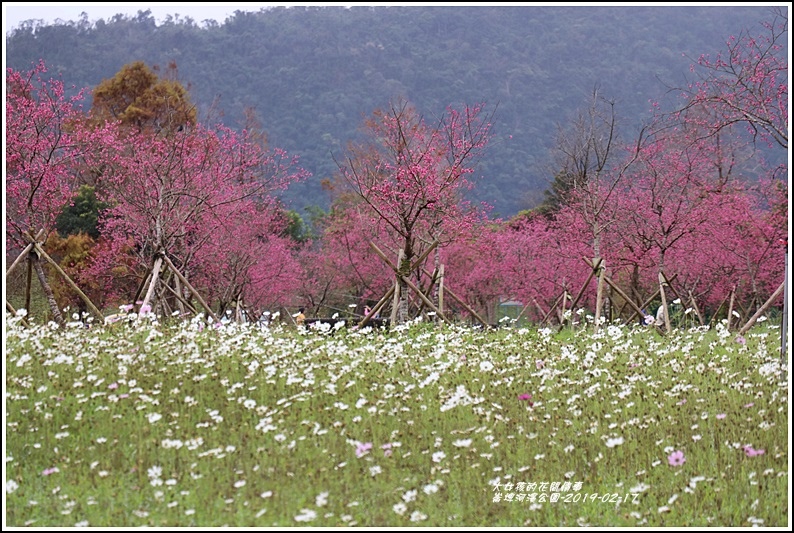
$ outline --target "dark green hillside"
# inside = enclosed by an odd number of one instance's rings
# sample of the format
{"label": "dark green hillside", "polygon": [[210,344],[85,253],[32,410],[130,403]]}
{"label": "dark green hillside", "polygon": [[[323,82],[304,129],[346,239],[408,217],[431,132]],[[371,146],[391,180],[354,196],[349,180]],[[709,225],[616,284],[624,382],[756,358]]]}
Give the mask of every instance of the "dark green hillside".
{"label": "dark green hillside", "polygon": [[205,117],[216,101],[228,126],[237,127],[246,107],[256,108],[272,144],[298,154],[314,178],[290,190],[285,197],[299,211],[312,204],[328,207],[319,182],[336,171],[331,155],[340,155],[347,142],[355,137],[362,118],[398,95],[407,97],[429,118],[451,104],[484,102],[497,109],[495,135],[480,166],[475,199],[495,205],[495,214],[511,215],[538,202],[551,180],[546,158],[558,124],[567,121],[597,84],[604,95],[616,100],[625,136],[630,139],[648,114],[650,100],[663,98],[666,84],[681,84],[694,56],[721,51],[727,38],[746,29],[758,30],[760,22],[769,19],[769,8],[763,7],[508,7],[315,7],[276,8],[255,13],[238,12],[225,21],[210,24],[180,17],[157,25],[147,10],[131,18],[119,16],[92,25],[86,20],[41,27],[31,23],[6,36],[6,66],[24,70],[40,57],[70,85],[93,87],[133,60],[164,66],[175,59],[181,77]]}

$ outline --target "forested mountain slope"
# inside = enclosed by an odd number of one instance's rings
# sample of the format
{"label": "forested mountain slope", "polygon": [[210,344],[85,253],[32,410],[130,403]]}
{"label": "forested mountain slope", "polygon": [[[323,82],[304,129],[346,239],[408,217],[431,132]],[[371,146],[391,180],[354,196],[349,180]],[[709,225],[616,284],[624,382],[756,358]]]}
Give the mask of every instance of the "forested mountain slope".
{"label": "forested mountain slope", "polygon": [[755,31],[769,17],[770,7],[694,6],[588,7],[280,7],[254,13],[238,11],[225,21],[200,21],[179,17],[157,24],[149,11],[92,23],[84,20],[45,26],[32,21],[6,35],[6,67],[28,69],[40,58],[70,86],[93,87],[133,60],[164,67],[174,61],[203,117],[215,106],[223,111],[222,121],[232,127],[240,126],[245,108],[255,109],[272,144],[300,156],[302,165],[314,175],[309,181],[292,187],[283,198],[298,212],[311,205],[328,206],[328,198],[319,184],[337,171],[333,156],[342,157],[347,142],[355,138],[363,118],[396,97],[407,97],[427,118],[442,112],[447,105],[484,103],[496,110],[494,136],[477,171],[480,176],[472,198],[494,205],[494,215],[508,216],[537,204],[554,175],[547,165],[556,129],[587,103],[587,97],[597,85],[604,96],[616,100],[624,137],[630,140],[649,113],[651,100],[665,99],[668,86],[684,85],[691,63],[701,54],[717,55],[729,37],[748,29]]}

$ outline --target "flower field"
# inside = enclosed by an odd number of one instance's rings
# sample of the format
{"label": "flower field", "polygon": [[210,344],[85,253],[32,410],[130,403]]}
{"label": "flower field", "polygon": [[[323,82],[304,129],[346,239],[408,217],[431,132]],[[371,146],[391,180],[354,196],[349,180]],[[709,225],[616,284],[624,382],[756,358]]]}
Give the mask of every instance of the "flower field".
{"label": "flower field", "polygon": [[679,330],[663,337],[651,327],[612,325],[575,331],[510,327],[488,330],[414,322],[391,330],[239,326],[130,317],[107,327],[30,325],[6,314],[5,525],[12,527],[339,526],[618,526],[630,527],[789,526],[788,375],[780,363],[780,328],[765,320],[740,339],[722,327]]}

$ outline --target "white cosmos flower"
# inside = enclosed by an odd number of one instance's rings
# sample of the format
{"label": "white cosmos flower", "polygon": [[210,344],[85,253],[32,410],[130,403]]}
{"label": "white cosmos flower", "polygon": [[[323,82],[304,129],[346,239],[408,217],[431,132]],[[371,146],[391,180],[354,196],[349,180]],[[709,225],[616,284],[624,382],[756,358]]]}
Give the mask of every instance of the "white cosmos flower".
{"label": "white cosmos flower", "polygon": [[11,493],[15,491],[19,488],[19,485],[15,480],[11,479],[7,480],[5,488],[6,493]]}
{"label": "white cosmos flower", "polygon": [[606,444],[607,448],[612,448],[616,446],[621,445],[625,442],[623,437],[616,437],[614,438],[608,438]]}
{"label": "white cosmos flower", "polygon": [[436,493],[439,491],[438,485],[435,484],[435,483],[431,483],[426,485],[423,487],[423,492],[428,495]]}
{"label": "white cosmos flower", "polygon": [[472,443],[472,439],[460,439],[453,442],[453,446],[460,447],[469,447]]}
{"label": "white cosmos flower", "polygon": [[294,520],[300,522],[306,522],[313,521],[317,517],[317,513],[313,510],[304,508],[298,515],[294,517]]}
{"label": "white cosmos flower", "polygon": [[446,456],[446,455],[443,451],[439,451],[432,454],[432,460],[437,463],[441,462]]}

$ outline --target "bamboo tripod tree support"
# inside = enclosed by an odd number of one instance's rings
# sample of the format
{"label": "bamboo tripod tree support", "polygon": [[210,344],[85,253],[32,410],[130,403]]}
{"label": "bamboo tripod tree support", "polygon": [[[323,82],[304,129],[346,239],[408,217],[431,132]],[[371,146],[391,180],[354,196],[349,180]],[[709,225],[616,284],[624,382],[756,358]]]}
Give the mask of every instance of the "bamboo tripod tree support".
{"label": "bamboo tripod tree support", "polygon": [[[439,293],[439,299],[440,303],[443,302],[443,295],[446,293],[473,316],[484,326],[488,325],[484,319],[460,297],[447,287],[443,286],[443,281],[444,279],[443,274],[440,279],[442,284]],[[431,275],[427,270],[423,270],[426,275]],[[439,304],[439,309],[443,310],[443,306]],[[443,273],[443,265],[441,265],[441,272]]]}
{"label": "bamboo tripod tree support", "polygon": [[[6,310],[14,316],[17,316],[17,310],[7,301],[5,302],[6,308]],[[29,324],[23,316],[20,321],[28,328]]]}
{"label": "bamboo tripod tree support", "polygon": [[[155,257],[154,261],[150,274],[144,275],[144,280],[139,288],[136,297],[141,293],[144,288],[148,285],[146,295],[141,305],[141,309],[149,305],[153,298],[159,281],[161,268],[165,265],[190,292],[214,321],[220,321],[216,315],[194,287],[187,280],[179,270],[167,256],[164,252],[158,252]],[[188,303],[188,307],[192,308]],[[187,302],[182,303],[187,304]]]}
{"label": "bamboo tripod tree support", "polygon": [[[592,279],[597,275],[599,275],[599,287],[596,291],[601,292],[602,277],[599,273],[603,274],[607,270],[602,263],[602,259],[599,257],[592,262],[587,264],[591,265],[590,272],[578,293],[571,303],[571,315],[573,315],[574,310],[584,294],[584,292]],[[546,321],[546,320],[553,310],[559,300],[559,297],[551,307],[551,309],[547,315],[543,317],[541,324]],[[564,326],[565,328],[565,321],[560,321],[560,332]],[[565,301],[563,298],[562,304],[564,307]],[[565,316],[565,312],[563,310],[563,320]],[[564,296],[567,291],[562,295]]]}
{"label": "bamboo tripod tree support", "polygon": [[[610,277],[605,275],[603,280],[632,307],[638,314],[643,314],[641,309],[610,279]],[[591,268],[593,268],[593,264],[589,259],[585,257],[584,260]]]}
{"label": "bamboo tripod tree support", "polygon": [[[29,259],[29,254],[32,252],[36,254],[37,258],[42,258],[50,264],[56,272],[67,284],[83,301],[94,316],[101,323],[104,319],[103,315],[85,294],[74,282],[70,277],[60,266],[60,265],[45,252],[41,244],[41,240],[44,234],[44,230],[40,230],[34,238],[28,231],[24,236],[28,239],[29,243],[6,271],[6,279],[21,262],[27,258]],[[12,308],[8,302],[6,302],[6,308]]]}
{"label": "bamboo tripod tree support", "polygon": [[758,319],[772,304],[783,292],[785,287],[785,280],[775,291],[772,295],[756,312],[738,332],[739,335],[744,335],[755,323]]}
{"label": "bamboo tripod tree support", "polygon": [[395,288],[393,285],[387,292],[362,320],[358,323],[359,327],[362,327],[368,323],[372,318],[378,314],[381,309],[386,303],[390,297],[394,294]]}
{"label": "bamboo tripod tree support", "polygon": [[162,254],[163,259],[168,266],[174,273],[180,281],[193,295],[207,312],[215,321],[219,321],[218,317],[215,314],[210,307],[193,286],[187,280],[183,275],[173,264],[166,254]]}
{"label": "bamboo tripod tree support", "polygon": [[[396,277],[394,291],[394,304],[392,310],[391,324],[396,323],[396,304],[400,297],[399,282],[402,281],[409,288],[431,309],[435,312],[439,318],[448,323],[451,323],[444,315],[437,306],[426,297],[422,291],[405,276],[400,274],[399,270],[377,246],[370,240],[370,246],[375,252],[393,271]],[[410,273],[417,269],[433,249],[438,245],[438,241],[434,241],[432,245],[410,266]],[[397,261],[402,261],[402,255],[399,255]]]}
{"label": "bamboo tripod tree support", "polygon": [[606,276],[606,265],[602,258],[596,257],[592,261],[594,274],[598,277],[596,296],[596,303],[594,317],[594,328],[597,332],[600,328],[601,322],[601,316],[604,298],[603,290],[604,286],[604,280]]}
{"label": "bamboo tripod tree support", "polygon": [[552,304],[548,312],[544,311],[537,301],[533,297],[533,302],[537,308],[539,312],[543,313],[543,317],[541,320],[539,325],[543,326],[546,322],[552,315],[555,309],[565,297],[568,291],[565,291],[558,296]]}
{"label": "bamboo tripod tree support", "polygon": [[83,292],[60,267],[57,262],[52,259],[37,242],[34,246],[34,251],[38,253],[39,256],[44,258],[68,284],[72,290],[74,290],[87,306],[92,313],[100,322],[104,320],[104,316],[102,314],[91,301]]}

